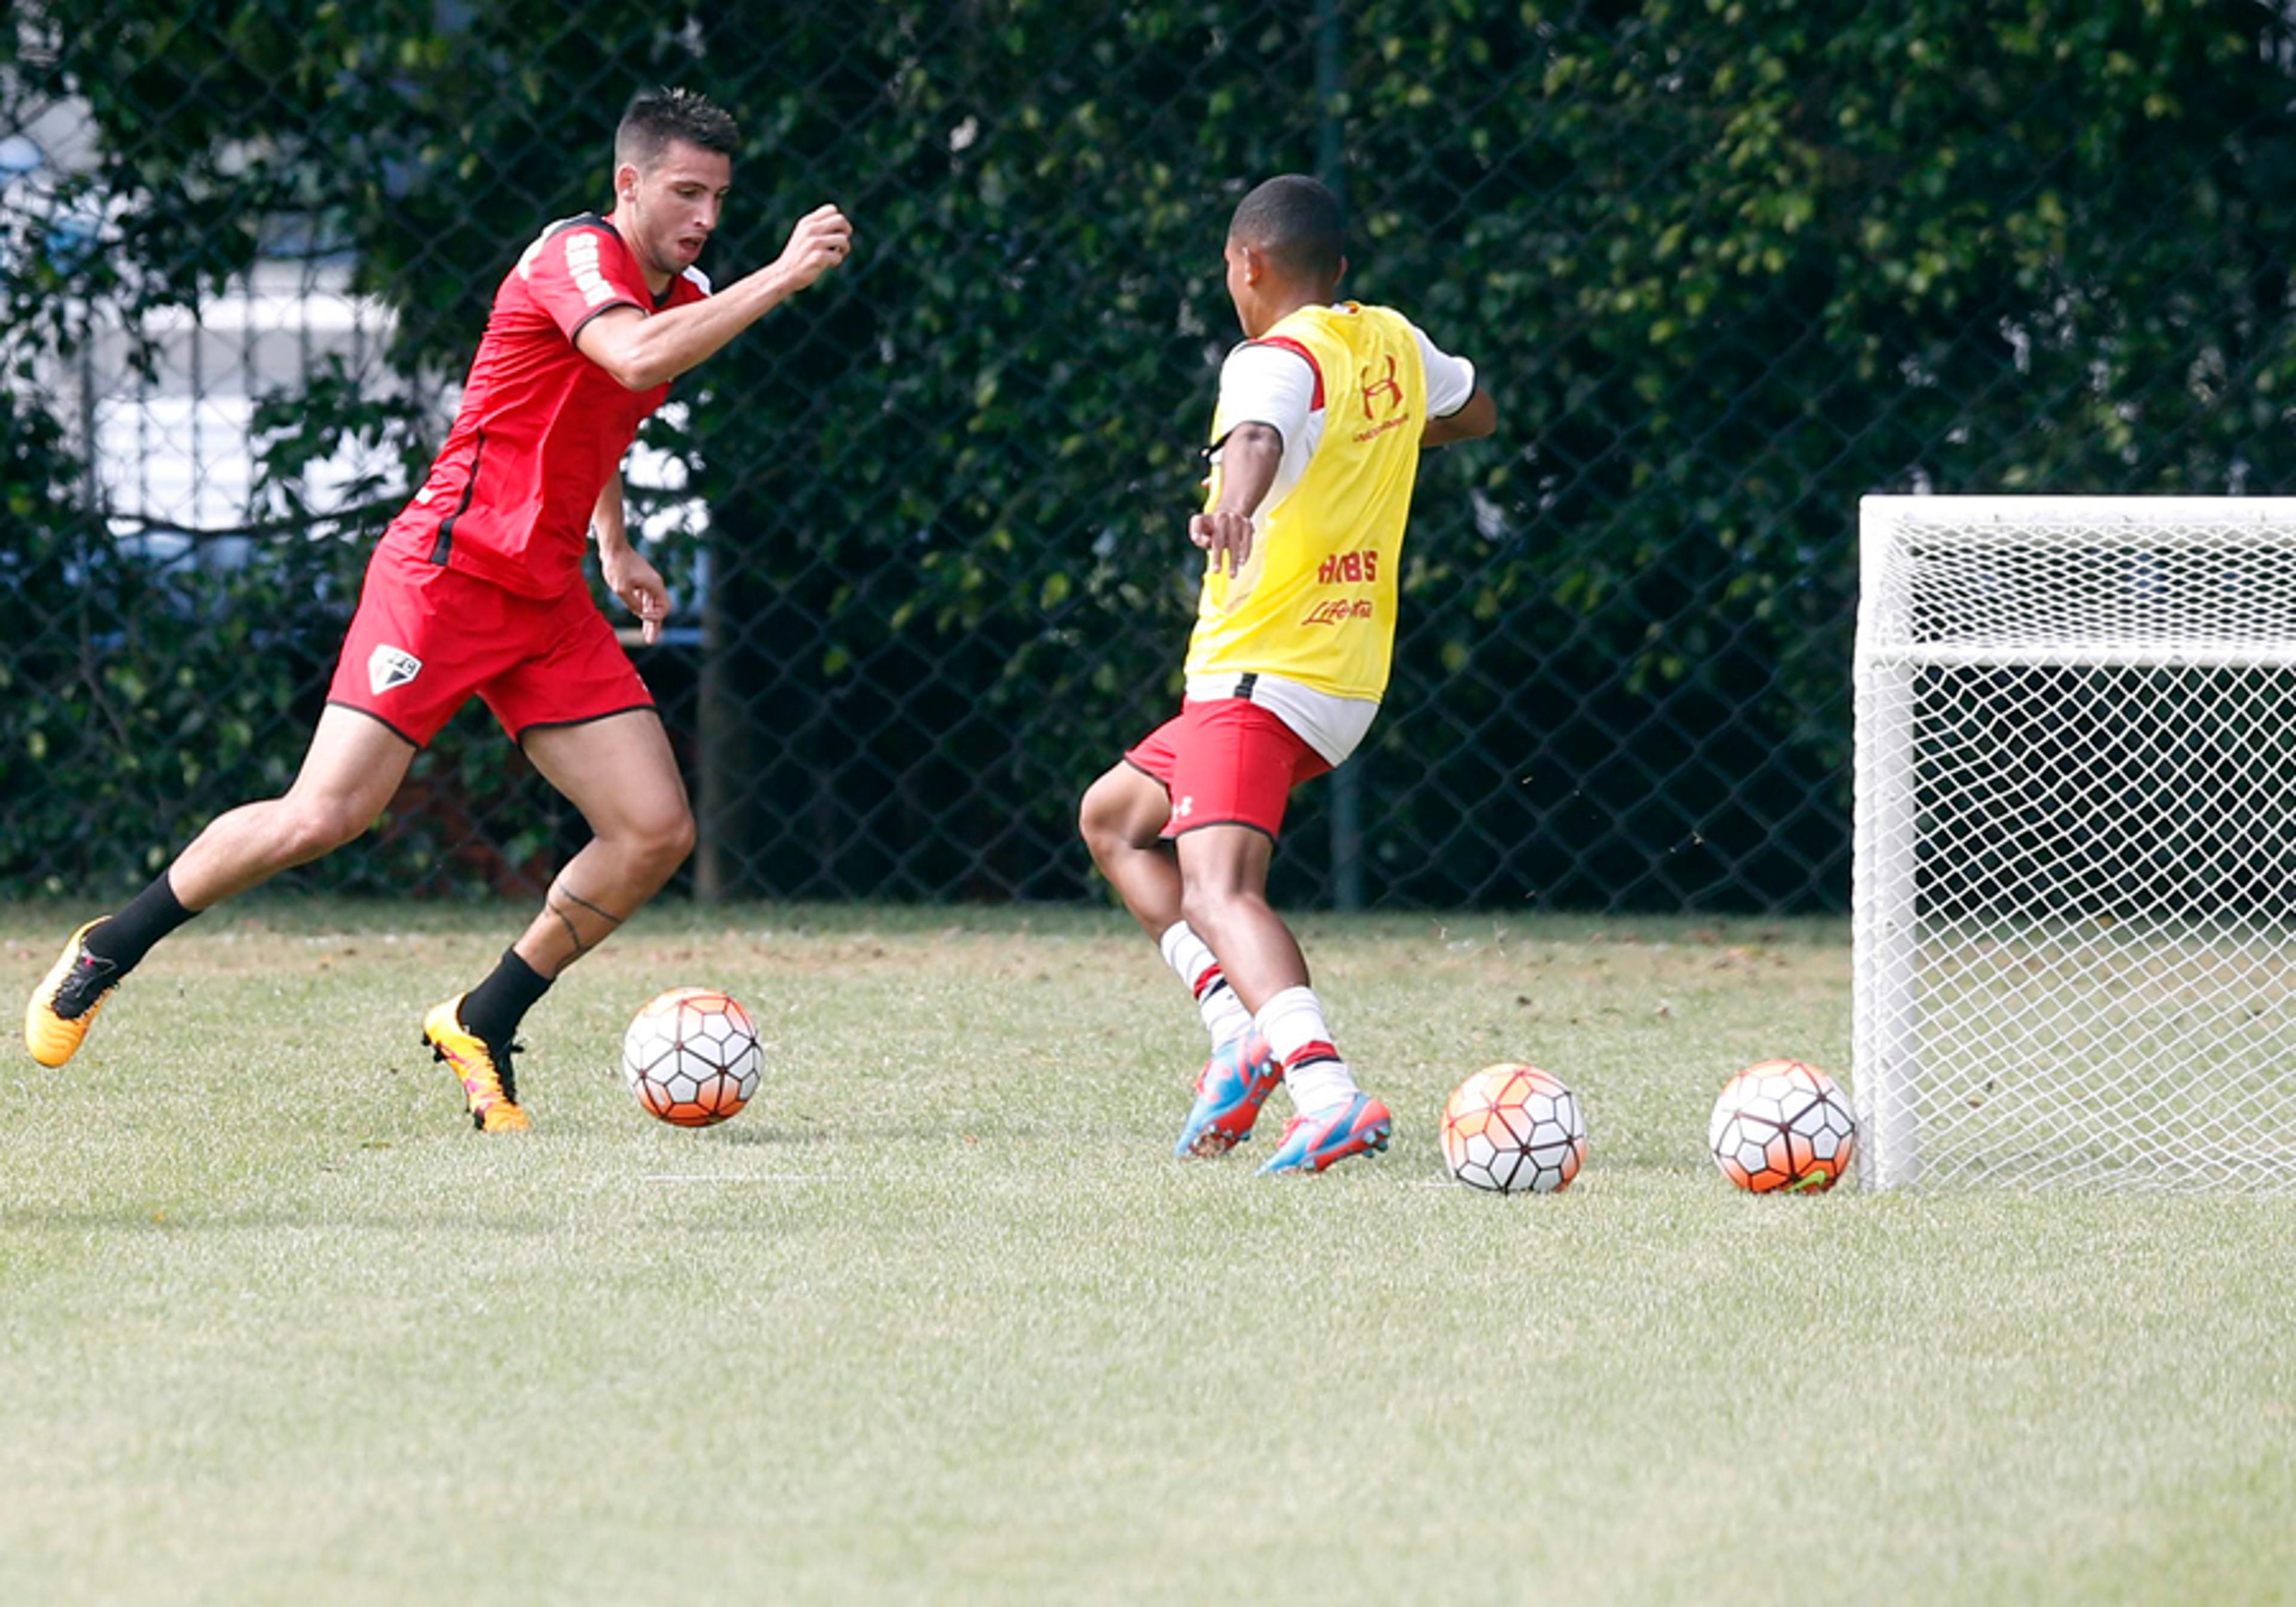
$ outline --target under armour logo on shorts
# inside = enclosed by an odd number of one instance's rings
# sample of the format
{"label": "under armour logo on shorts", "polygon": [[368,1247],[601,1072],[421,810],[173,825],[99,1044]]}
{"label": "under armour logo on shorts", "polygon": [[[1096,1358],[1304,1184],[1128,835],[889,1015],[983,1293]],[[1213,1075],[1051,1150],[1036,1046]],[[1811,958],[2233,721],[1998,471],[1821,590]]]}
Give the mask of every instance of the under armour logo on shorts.
{"label": "under armour logo on shorts", "polygon": [[412,682],[422,669],[421,661],[405,650],[387,645],[378,645],[371,654],[368,663],[368,673],[372,692],[377,695]]}

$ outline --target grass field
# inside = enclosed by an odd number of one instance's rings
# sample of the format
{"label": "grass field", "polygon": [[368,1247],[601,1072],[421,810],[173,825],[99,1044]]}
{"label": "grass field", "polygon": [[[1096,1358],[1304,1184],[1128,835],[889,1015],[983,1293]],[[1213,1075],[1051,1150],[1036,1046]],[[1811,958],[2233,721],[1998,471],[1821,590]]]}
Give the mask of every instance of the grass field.
{"label": "grass field", "polygon": [[[154,955],[63,1072],[15,1056],[0,1085],[0,1601],[136,1603],[940,1600],[2266,1601],[2296,1595],[2296,1201],[2252,1196],[1734,1194],[1703,1153],[1706,1111],[1727,1071],[1777,1054],[1847,1066],[1849,949],[1838,924],[1398,917],[1302,923],[1344,1046],[1399,1117],[1393,1152],[1314,1179],[1258,1180],[1252,1155],[1183,1165],[1168,1151],[1201,1047],[1192,1010],[1151,947],[1114,917],[1087,912],[654,911],[569,977],[534,1015],[521,1078],[537,1132],[482,1140],[415,1039],[421,1010],[481,972],[524,914],[277,902],[212,914]],[[724,986],[752,1005],[768,1045],[767,1091],[736,1122],[692,1134],[644,1118],[612,1071],[621,1023],[652,991],[683,982]],[[1467,1070],[1505,1057],[1546,1064],[1582,1094],[1592,1135],[1588,1167],[1562,1196],[1500,1200],[1447,1185],[1434,1140],[1441,1098]],[[0,972],[27,989],[78,912],[0,908]]]}

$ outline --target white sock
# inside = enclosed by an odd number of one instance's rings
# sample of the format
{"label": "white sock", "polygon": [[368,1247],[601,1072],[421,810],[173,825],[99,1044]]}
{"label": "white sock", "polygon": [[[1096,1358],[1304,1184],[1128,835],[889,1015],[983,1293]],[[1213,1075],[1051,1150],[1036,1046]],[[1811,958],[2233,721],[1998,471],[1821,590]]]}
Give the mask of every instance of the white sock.
{"label": "white sock", "polygon": [[1283,1070],[1285,1086],[1300,1116],[1316,1117],[1345,1105],[1359,1090],[1350,1070],[1334,1047],[1317,996],[1306,986],[1285,989],[1268,1000],[1258,1013],[1255,1022]]}
{"label": "white sock", "polygon": [[1184,921],[1173,924],[1160,939],[1160,947],[1168,964],[1190,989],[1196,1001],[1215,1051],[1245,1034],[1253,1025],[1253,1017],[1238,998],[1210,949]]}

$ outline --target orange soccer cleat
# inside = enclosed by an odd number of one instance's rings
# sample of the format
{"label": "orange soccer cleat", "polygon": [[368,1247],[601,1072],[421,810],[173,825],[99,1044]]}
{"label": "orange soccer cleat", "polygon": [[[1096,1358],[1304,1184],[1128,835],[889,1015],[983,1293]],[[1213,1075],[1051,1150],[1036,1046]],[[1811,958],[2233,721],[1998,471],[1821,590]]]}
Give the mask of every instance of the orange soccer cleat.
{"label": "orange soccer cleat", "polygon": [[34,1061],[45,1067],[61,1067],[77,1052],[98,1012],[117,984],[119,971],[111,963],[86,952],[82,939],[102,918],[84,923],[70,935],[59,958],[31,995],[26,1013],[25,1044]]}
{"label": "orange soccer cleat", "polygon": [[458,995],[430,1010],[423,1022],[423,1037],[437,1060],[447,1064],[458,1077],[474,1127],[486,1133],[529,1130],[530,1119],[515,1100],[515,1080],[511,1059],[517,1046],[506,1045],[498,1053],[462,1025],[458,1011],[465,995]]}

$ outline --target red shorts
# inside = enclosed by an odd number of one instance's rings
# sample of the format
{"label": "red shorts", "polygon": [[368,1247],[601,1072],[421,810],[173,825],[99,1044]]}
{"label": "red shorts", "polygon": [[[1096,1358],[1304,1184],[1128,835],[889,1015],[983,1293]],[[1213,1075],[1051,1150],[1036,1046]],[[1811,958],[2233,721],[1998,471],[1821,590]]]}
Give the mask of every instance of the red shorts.
{"label": "red shorts", "polygon": [[328,702],[366,712],[418,747],[424,746],[474,693],[484,701],[514,742],[537,727],[581,723],[654,705],[651,694],[586,589],[578,586],[554,601],[529,598],[427,560],[386,539],[370,562],[359,603],[329,691]]}
{"label": "red shorts", "polygon": [[1242,824],[1277,837],[1292,788],[1327,771],[1332,767],[1274,712],[1244,698],[1185,701],[1181,712],[1123,755],[1127,761],[1162,783],[1172,799],[1172,811],[1161,834],[1168,839],[1209,825]]}

